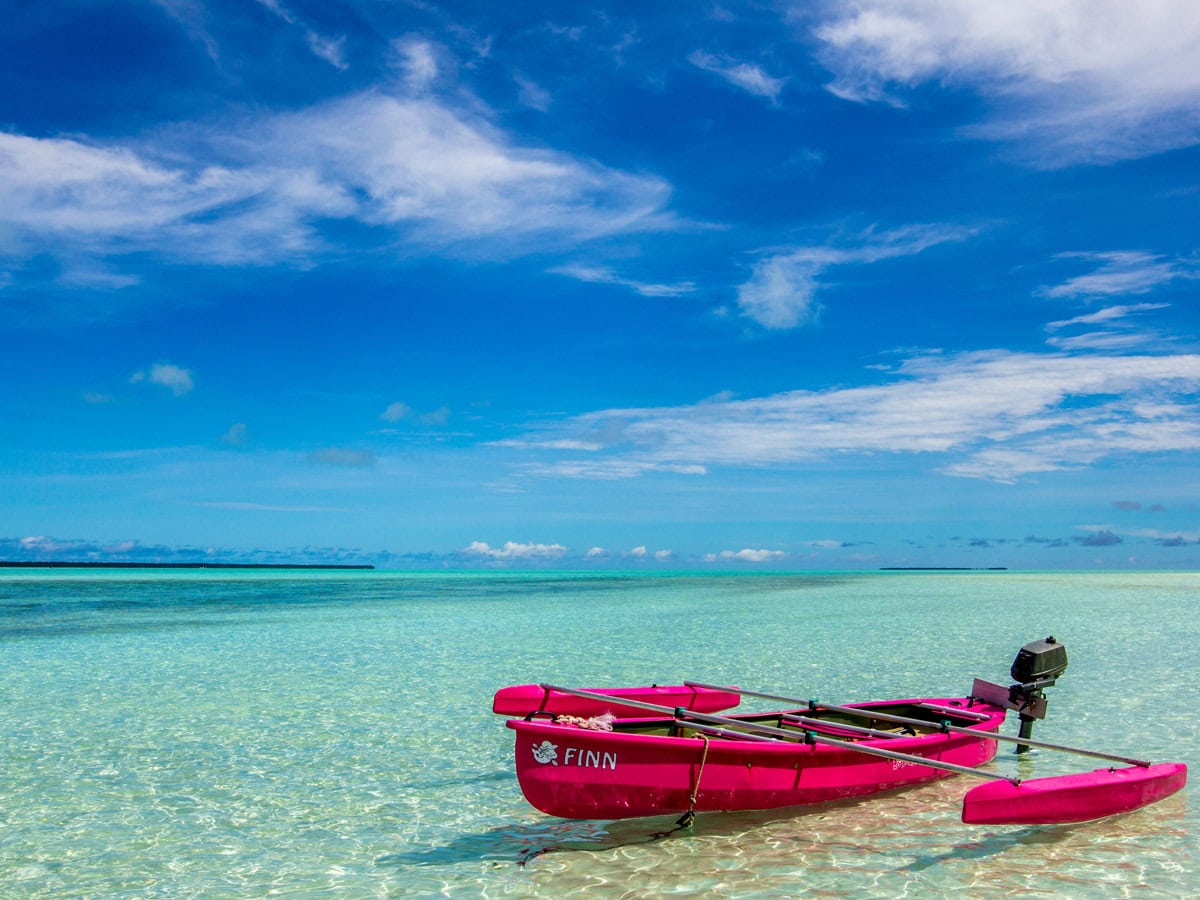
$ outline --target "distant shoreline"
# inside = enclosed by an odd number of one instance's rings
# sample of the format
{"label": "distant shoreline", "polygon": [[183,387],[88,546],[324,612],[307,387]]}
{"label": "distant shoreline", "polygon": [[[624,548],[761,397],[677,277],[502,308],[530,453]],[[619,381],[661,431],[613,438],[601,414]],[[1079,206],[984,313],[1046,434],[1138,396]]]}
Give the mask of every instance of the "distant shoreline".
{"label": "distant shoreline", "polygon": [[265,564],[243,563],[206,563],[202,562],[176,563],[106,562],[32,561],[0,561],[0,568],[69,568],[102,569],[241,569],[268,570],[374,570],[374,565],[358,564]]}
{"label": "distant shoreline", "polygon": [[943,567],[933,566],[910,566],[908,567],[881,567],[879,571],[1008,571],[1007,567],[1000,566],[990,567],[951,567],[947,566]]}

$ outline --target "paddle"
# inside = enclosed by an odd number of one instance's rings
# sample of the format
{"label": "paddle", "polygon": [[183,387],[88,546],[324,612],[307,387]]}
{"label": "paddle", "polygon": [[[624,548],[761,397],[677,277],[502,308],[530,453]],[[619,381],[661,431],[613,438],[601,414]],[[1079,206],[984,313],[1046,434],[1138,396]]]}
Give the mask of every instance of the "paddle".
{"label": "paddle", "polygon": [[[719,689],[754,697],[801,705],[814,706],[834,712],[912,726],[931,728],[947,733],[959,733],[979,736],[980,732],[974,729],[951,725],[947,722],[935,723],[863,709],[821,703],[731,687],[724,687]],[[1092,750],[1025,738],[989,733],[987,739],[1024,745],[1124,763],[1145,768],[1152,766],[1149,761]],[[697,682],[686,681],[687,686],[713,688],[717,686]]]}
{"label": "paddle", "polygon": [[903,734],[841,723],[834,724],[821,720],[783,712],[780,719],[812,729],[818,729],[822,728],[839,732],[847,732],[882,739],[901,739],[912,737],[912,734]]}
{"label": "paddle", "polygon": [[[984,779],[1005,781],[1015,785],[1020,783],[1020,779],[983,771],[973,768],[881,748],[864,746],[818,734],[810,730],[799,736],[796,732],[757,723],[716,715],[671,708],[649,703],[624,699],[622,703],[673,717],[676,721],[709,723],[717,725],[732,726],[783,741],[794,742],[801,738],[807,742],[824,744],[897,761],[907,762],[945,771],[969,775]],[[543,683],[542,688],[590,699],[603,699],[604,695],[578,689],[574,689]],[[973,736],[990,739],[992,735],[976,731],[968,733]]]}

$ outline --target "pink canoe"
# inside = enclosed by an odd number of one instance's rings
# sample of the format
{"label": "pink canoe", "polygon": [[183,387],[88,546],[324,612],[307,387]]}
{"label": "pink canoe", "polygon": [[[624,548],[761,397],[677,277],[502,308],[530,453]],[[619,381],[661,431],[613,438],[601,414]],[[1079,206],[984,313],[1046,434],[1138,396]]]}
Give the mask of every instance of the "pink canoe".
{"label": "pink canoe", "polygon": [[1002,780],[972,788],[964,797],[962,819],[967,824],[1056,824],[1080,822],[1134,810],[1158,801],[1180,790],[1186,784],[1187,768],[1184,763],[1165,763],[1156,765],[1098,769],[1088,773],[1022,781],[1018,786]]}
{"label": "pink canoe", "polygon": [[[806,708],[758,715],[627,718],[614,720],[608,732],[546,718],[511,719],[506,723],[516,734],[516,771],[523,794],[536,809],[559,817],[612,819],[680,813],[687,811],[768,809],[864,796],[945,777],[956,767],[976,767],[995,757],[997,743],[989,738],[1004,721],[1005,709],[960,697],[852,704],[858,715]],[[870,718],[873,713],[899,715],[923,723],[916,728]],[[947,720],[968,733],[944,733],[939,726]],[[896,758],[881,758],[877,753],[894,753]],[[925,758],[938,767],[923,765]]]}
{"label": "pink canoe", "polygon": [[698,712],[716,712],[736,707],[742,698],[735,692],[698,686],[682,685],[591,689],[590,693],[603,695],[605,699],[600,700],[557,691],[539,684],[524,684],[504,687],[495,692],[492,710],[495,714],[523,716],[535,712],[588,718],[608,713],[616,717],[645,716],[639,707],[622,705],[621,700],[631,700],[637,703],[648,703],[671,708],[679,707]]}

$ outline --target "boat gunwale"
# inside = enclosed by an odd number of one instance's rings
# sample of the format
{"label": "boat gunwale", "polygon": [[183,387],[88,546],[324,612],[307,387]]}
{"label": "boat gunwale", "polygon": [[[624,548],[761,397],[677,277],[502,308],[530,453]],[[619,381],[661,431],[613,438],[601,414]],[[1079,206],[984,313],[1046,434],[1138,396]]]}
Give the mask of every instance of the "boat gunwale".
{"label": "boat gunwale", "polygon": [[[702,734],[686,735],[650,734],[617,730],[609,731],[582,728],[569,723],[556,723],[548,719],[510,718],[504,724],[514,731],[591,743],[659,747],[663,749],[693,748]],[[988,713],[988,719],[973,720],[962,726],[978,733],[978,737],[957,733],[948,733],[937,730],[940,720],[930,720],[930,732],[914,735],[899,735],[889,738],[871,738],[853,742],[855,746],[882,747],[900,752],[931,751],[977,740],[985,740],[1000,728],[1005,719],[1006,710],[986,703],[976,703],[969,710]],[[794,755],[798,750],[812,751],[821,757],[851,753],[851,749],[823,744],[809,744],[804,741],[805,726],[796,726],[796,741],[713,738],[708,745],[710,754]],[[966,698],[920,698],[863,702],[845,705],[851,708],[869,710],[873,708],[911,706],[921,703],[945,703],[967,699]],[[792,709],[743,712],[722,717],[732,722],[743,721],[751,722],[757,718],[793,715],[807,716],[812,713],[806,706]],[[674,718],[664,715],[621,719],[619,727],[649,726],[657,724],[667,727],[677,724]],[[830,721],[829,728],[836,731],[840,723]]]}

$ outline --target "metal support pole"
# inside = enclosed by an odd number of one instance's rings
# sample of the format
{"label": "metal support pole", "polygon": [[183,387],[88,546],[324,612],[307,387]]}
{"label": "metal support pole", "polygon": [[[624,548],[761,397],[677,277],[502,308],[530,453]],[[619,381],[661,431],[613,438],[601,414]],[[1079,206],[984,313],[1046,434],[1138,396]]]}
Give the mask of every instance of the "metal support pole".
{"label": "metal support pole", "polygon": [[[1031,739],[1033,726],[1035,719],[1023,713],[1019,714],[1020,723],[1018,739]],[[1023,743],[1018,743],[1015,752],[1018,754],[1028,753],[1031,748],[1029,744]]]}

